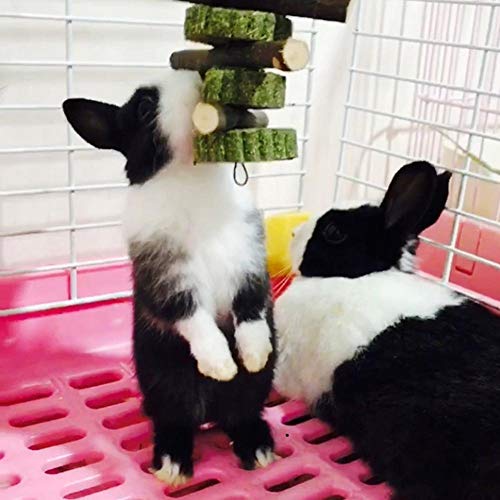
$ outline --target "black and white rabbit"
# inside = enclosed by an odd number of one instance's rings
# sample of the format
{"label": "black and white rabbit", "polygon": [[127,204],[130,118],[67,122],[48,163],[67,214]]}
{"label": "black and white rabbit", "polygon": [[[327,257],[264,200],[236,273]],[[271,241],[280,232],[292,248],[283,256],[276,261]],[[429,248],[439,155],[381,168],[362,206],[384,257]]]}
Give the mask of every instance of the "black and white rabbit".
{"label": "black and white rabbit", "polygon": [[449,173],[437,174],[433,165],[418,161],[404,167],[396,174],[380,206],[366,205],[344,210],[333,209],[298,229],[291,246],[294,268],[300,275],[276,303],[275,318],[278,340],[278,357],[275,386],[284,396],[303,399],[311,405],[318,416],[333,424],[339,432],[351,438],[357,453],[370,464],[375,474],[387,480],[394,489],[394,497],[403,500],[500,500],[500,318],[485,308],[438,284],[412,273],[418,234],[438,220],[448,197]]}
{"label": "black and white rabbit", "polygon": [[201,79],[196,72],[170,71],[158,85],[139,88],[122,107],[84,99],[69,99],[64,104],[64,112],[77,133],[95,147],[120,151],[126,158],[126,173],[130,183],[124,219],[125,230],[133,263],[134,285],[134,356],[137,375],[144,399],[143,408],[154,424],[154,447],[153,468],[157,477],[172,485],[183,484],[192,474],[193,436],[200,423],[217,421],[234,442],[234,450],[246,468],[265,466],[274,460],[273,441],[268,425],[260,415],[271,388],[275,356],[269,281],[266,269],[262,217],[254,206],[250,193],[234,184],[231,169],[217,165],[193,165],[193,131],[191,115],[200,98]]}

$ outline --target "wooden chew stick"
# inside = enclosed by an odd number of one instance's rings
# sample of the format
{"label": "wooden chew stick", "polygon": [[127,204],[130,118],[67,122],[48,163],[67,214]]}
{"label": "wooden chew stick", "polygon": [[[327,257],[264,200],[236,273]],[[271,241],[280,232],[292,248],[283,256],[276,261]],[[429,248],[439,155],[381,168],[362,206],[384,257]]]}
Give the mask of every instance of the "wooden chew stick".
{"label": "wooden chew stick", "polygon": [[287,71],[296,71],[305,68],[309,60],[309,49],[305,42],[291,38],[287,40],[274,42],[257,42],[250,44],[229,45],[209,50],[187,50],[175,52],[171,55],[170,61],[172,68],[198,71],[204,73],[213,67],[239,67],[259,69],[264,67]]}
{"label": "wooden chew stick", "polygon": [[264,112],[260,111],[251,112],[243,109],[230,106],[224,106],[216,104],[211,104],[200,102],[195,109],[192,118],[194,126],[202,135],[206,135],[216,131],[225,131],[240,128],[264,128],[268,126],[269,120],[267,116]]}
{"label": "wooden chew stick", "polygon": [[289,15],[342,22],[346,21],[348,7],[351,0],[183,0],[211,6],[272,12],[276,14]]}

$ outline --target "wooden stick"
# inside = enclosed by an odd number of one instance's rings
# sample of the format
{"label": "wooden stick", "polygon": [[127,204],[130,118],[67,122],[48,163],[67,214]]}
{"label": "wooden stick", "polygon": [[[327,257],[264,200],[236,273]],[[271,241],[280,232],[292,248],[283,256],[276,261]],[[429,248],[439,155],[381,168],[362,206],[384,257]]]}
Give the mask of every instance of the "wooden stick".
{"label": "wooden stick", "polygon": [[212,6],[272,12],[276,14],[289,15],[327,20],[331,21],[346,22],[347,12],[350,0],[183,0]]}
{"label": "wooden stick", "polygon": [[204,103],[202,102],[197,105],[194,111],[192,118],[194,126],[202,135],[206,135],[216,131],[225,131],[238,128],[264,128],[268,126],[269,122],[267,115],[261,111],[251,112],[240,108]]}
{"label": "wooden stick", "polygon": [[259,42],[248,44],[229,45],[209,50],[188,50],[172,53],[170,60],[172,68],[198,71],[204,73],[213,67],[242,67],[255,69],[262,68],[273,68],[285,71],[294,71],[303,69],[309,61],[309,49],[305,42],[291,38],[285,41],[271,42]]}

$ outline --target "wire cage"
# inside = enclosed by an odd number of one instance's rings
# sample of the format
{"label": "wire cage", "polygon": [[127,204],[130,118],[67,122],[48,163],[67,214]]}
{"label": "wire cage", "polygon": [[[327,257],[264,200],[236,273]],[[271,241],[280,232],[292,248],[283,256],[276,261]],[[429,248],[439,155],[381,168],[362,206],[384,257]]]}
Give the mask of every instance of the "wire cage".
{"label": "wire cage", "polygon": [[498,307],[500,270],[499,256],[500,198],[498,156],[500,149],[500,72],[497,67],[500,39],[500,13],[498,2],[411,0],[398,2],[359,2],[348,93],[339,161],[336,174],[335,198],[374,198],[384,189],[402,162],[425,159],[454,173],[448,207],[439,224],[422,237],[423,271],[464,292]]}
{"label": "wire cage", "polygon": [[[251,472],[241,471],[226,439],[216,428],[202,428],[195,451],[196,476],[186,488],[168,490],[148,474],[151,446],[149,424],[140,412],[140,401],[130,361],[130,269],[122,239],[119,217],[126,187],[120,157],[88,148],[69,128],[59,108],[67,96],[86,95],[116,102],[124,101],[135,86],[162,75],[169,52],[179,48],[185,3],[147,0],[122,3],[118,14],[115,1],[51,0],[0,1],[0,356],[0,497],[10,499],[142,499],[191,497],[222,500],[273,498],[324,500],[389,498],[389,489],[355,456],[348,441],[310,415],[302,403],[286,401],[274,394],[267,403],[266,416],[273,428],[281,460],[268,469]],[[300,133],[300,160],[252,168],[251,185],[260,208],[267,213],[308,208],[305,190],[312,177],[333,166],[313,166],[317,144],[312,134],[326,113],[339,114],[318,96],[318,64],[326,65],[317,43],[328,30],[336,30],[346,37],[352,32],[352,54],[346,65],[345,110],[339,118],[341,133],[334,141],[338,155],[334,185],[322,186],[330,202],[346,198],[377,199],[402,163],[423,158],[455,173],[447,211],[438,223],[424,235],[420,253],[423,273],[497,307],[500,299],[500,186],[500,71],[496,65],[500,50],[500,3],[486,0],[353,0],[348,27],[295,18],[296,35],[310,43],[312,58],[307,70],[290,77],[287,108],[270,116],[275,125],[294,125]]]}
{"label": "wire cage", "polygon": [[[161,71],[168,67],[168,54],[183,43],[182,27],[185,4],[173,2],[156,3],[144,2],[153,16],[149,19],[115,17],[111,2],[101,16],[89,15],[96,7],[88,7],[78,0],[52,1],[54,13],[43,12],[35,2],[33,13],[14,9],[10,12],[0,12],[5,31],[5,55],[0,63],[5,80],[0,95],[3,136],[12,143],[0,145],[0,165],[4,173],[0,187],[0,286],[4,292],[0,304],[0,317],[120,299],[130,297],[126,251],[121,234],[120,213],[127,184],[118,158],[104,153],[98,153],[82,142],[64,121],[60,103],[67,97],[83,94],[92,95],[103,90],[98,82],[104,78],[114,83],[119,95],[104,95],[111,100],[125,100],[133,87],[161,77]],[[313,69],[312,62],[305,72],[290,77],[291,87],[285,112],[270,113],[277,124],[295,123],[299,131],[300,159],[275,167],[254,169],[250,175],[252,186],[259,198],[259,207],[266,211],[295,210],[303,207],[302,189],[305,170]],[[46,37],[58,30],[59,42],[64,42],[64,52],[59,49],[61,59],[50,59],[32,42],[25,42],[30,32]],[[314,20],[296,20],[296,36],[307,41],[314,59],[316,29]],[[113,286],[107,288],[87,281],[104,269],[119,273],[120,265],[124,271],[121,282],[114,276]],[[114,51],[106,51],[99,42],[92,44],[93,36],[118,46]],[[34,137],[14,133],[22,119],[30,125],[23,130]],[[289,194],[281,200],[272,187],[285,187]],[[26,276],[31,278],[31,293],[24,286]],[[150,45],[136,48],[148,36]],[[15,297],[10,291],[14,287],[23,289]],[[32,166],[35,162],[43,170],[33,173]],[[120,42],[122,36],[132,38],[133,43]],[[44,92],[33,92],[32,87],[39,84]],[[135,49],[137,60],[132,60],[129,54]],[[263,184],[267,187],[267,194],[258,189]],[[108,52],[115,58],[105,58]]]}

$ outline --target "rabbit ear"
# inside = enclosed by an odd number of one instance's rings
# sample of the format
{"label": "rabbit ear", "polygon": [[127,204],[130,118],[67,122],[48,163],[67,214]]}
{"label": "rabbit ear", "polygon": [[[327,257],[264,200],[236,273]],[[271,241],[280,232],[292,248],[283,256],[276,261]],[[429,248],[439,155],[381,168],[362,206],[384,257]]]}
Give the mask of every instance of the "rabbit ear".
{"label": "rabbit ear", "polygon": [[420,232],[421,222],[429,211],[436,190],[437,178],[436,169],[428,162],[415,162],[401,168],[396,174],[391,183],[381,205],[384,216],[384,223],[387,230],[395,231],[405,236],[418,234]]}
{"label": "rabbit ear", "polygon": [[66,100],[63,104],[63,110],[68,120],[76,132],[87,142],[99,149],[112,149],[120,151],[119,135],[117,117],[119,107],[114,105],[86,99],[76,98]]}
{"label": "rabbit ear", "polygon": [[449,194],[449,184],[452,174],[451,172],[446,171],[437,176],[435,192],[428,209],[426,213],[418,224],[416,234],[420,233],[437,222],[445,207]]}

